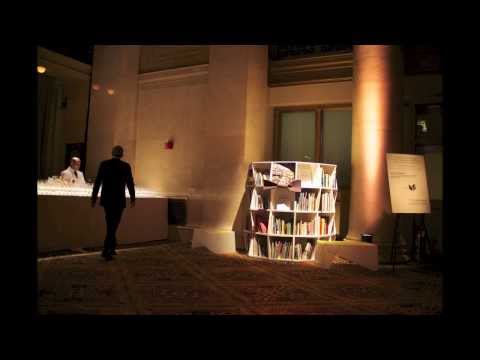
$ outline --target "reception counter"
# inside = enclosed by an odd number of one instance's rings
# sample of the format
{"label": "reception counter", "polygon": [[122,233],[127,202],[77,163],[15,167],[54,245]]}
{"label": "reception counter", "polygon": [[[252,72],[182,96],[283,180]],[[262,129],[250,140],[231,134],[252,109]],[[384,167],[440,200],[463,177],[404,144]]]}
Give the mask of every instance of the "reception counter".
{"label": "reception counter", "polygon": [[[87,186],[81,187],[65,187],[40,183],[37,187],[37,228],[38,250],[40,252],[102,246],[105,238],[106,228],[104,212],[98,201],[96,206],[92,209],[90,201],[91,187]],[[124,211],[120,225],[117,232],[117,238],[118,244],[129,244],[168,239],[168,198],[148,190],[136,189],[136,204],[135,208],[130,208],[129,199],[127,199],[127,207]]]}

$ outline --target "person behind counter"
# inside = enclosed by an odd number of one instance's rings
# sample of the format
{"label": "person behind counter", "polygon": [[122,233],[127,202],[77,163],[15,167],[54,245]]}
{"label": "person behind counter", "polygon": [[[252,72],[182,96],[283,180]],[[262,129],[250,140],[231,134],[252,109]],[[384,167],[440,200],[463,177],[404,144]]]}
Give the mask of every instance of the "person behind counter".
{"label": "person behind counter", "polygon": [[100,205],[104,207],[107,229],[102,256],[107,261],[111,260],[116,253],[115,249],[117,244],[116,236],[116,232],[121,220],[123,211],[126,206],[125,186],[127,186],[130,196],[130,206],[135,207],[135,190],[133,178],[130,165],[126,162],[120,160],[123,155],[123,148],[120,146],[115,146],[112,150],[113,159],[102,161],[99,168],[92,192],[91,201],[92,208],[96,204],[98,192],[101,184],[102,188],[100,201]]}
{"label": "person behind counter", "polygon": [[86,184],[83,172],[80,171],[81,160],[77,157],[72,157],[70,161],[70,166],[66,169],[61,172],[61,179],[69,183],[76,184]]}

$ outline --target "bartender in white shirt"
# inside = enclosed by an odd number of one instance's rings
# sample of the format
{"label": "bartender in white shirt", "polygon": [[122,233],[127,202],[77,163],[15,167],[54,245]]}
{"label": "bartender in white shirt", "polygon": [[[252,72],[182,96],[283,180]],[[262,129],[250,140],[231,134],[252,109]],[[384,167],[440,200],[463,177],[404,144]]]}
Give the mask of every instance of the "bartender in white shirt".
{"label": "bartender in white shirt", "polygon": [[79,170],[80,168],[81,160],[77,157],[72,157],[70,162],[70,166],[68,168],[61,172],[61,178],[65,181],[69,183],[76,184],[86,184],[83,173]]}

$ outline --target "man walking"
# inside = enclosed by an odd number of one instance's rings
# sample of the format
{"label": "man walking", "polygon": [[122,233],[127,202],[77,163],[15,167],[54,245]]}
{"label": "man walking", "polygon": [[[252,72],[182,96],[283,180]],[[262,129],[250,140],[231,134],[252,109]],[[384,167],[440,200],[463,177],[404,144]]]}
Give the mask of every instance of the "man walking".
{"label": "man walking", "polygon": [[95,207],[100,186],[102,186],[100,205],[104,207],[107,229],[102,256],[107,261],[111,260],[116,253],[115,249],[117,244],[116,236],[116,232],[119,225],[123,211],[126,206],[125,186],[127,186],[130,196],[130,206],[135,207],[135,191],[133,178],[130,165],[120,159],[123,157],[123,149],[120,145],[112,148],[112,159],[101,162],[92,192],[91,203],[92,207]]}

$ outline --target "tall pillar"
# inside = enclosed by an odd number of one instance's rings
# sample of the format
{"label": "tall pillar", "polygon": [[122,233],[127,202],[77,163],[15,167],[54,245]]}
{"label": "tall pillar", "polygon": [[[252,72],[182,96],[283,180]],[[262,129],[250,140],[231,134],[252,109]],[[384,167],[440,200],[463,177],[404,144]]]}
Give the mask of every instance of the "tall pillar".
{"label": "tall pillar", "polygon": [[[248,165],[251,161],[262,160],[268,150],[267,139],[272,135],[267,129],[268,85],[267,81],[268,67],[268,52],[266,46],[211,46],[209,62],[207,112],[203,137],[205,146],[202,161],[204,165],[201,189],[202,197],[202,229],[197,231],[204,247],[219,241],[223,244],[230,243],[229,247],[221,247],[230,251],[235,249],[232,240],[237,235],[237,241],[246,213],[242,206]],[[195,246],[196,236],[194,232],[193,242]],[[209,247],[215,251],[216,244]]]}
{"label": "tall pillar", "polygon": [[114,145],[121,145],[124,149],[124,160],[130,163],[133,171],[135,166],[136,128],[135,120],[136,116],[138,85],[138,74],[140,54],[140,46],[95,46],[92,70],[92,85],[89,116],[87,142],[87,164],[86,168],[87,176],[91,177],[96,176],[96,172],[101,161],[111,157],[111,150]]}
{"label": "tall pillar", "polygon": [[374,242],[378,245],[380,262],[388,260],[393,236],[393,216],[391,212],[386,165],[386,153],[393,152],[401,152],[402,140],[402,126],[403,72],[401,50],[398,46],[370,45],[354,46],[353,91],[352,155],[352,170],[351,197],[349,217],[349,228],[347,239],[352,240],[360,240],[360,233],[369,233],[374,234]]}

